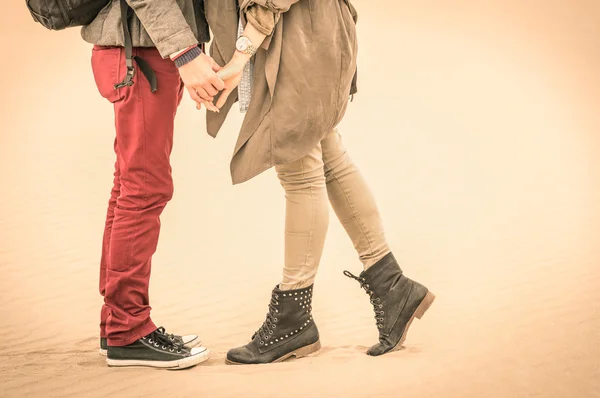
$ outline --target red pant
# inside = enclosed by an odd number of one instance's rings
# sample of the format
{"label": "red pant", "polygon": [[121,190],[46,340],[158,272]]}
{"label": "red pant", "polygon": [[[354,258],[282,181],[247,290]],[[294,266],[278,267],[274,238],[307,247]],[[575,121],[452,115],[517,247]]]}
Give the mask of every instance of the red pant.
{"label": "red pant", "polygon": [[100,292],[105,299],[101,312],[101,337],[108,337],[108,344],[112,346],[127,345],[157,329],[150,317],[148,289],[151,270],[151,258],[156,249],[160,230],[160,215],[173,193],[170,158],[172,148],[175,113],[182,97],[184,87],[173,62],[162,58],[156,49],[136,48],[134,53],[147,61],[157,75],[158,91],[151,93],[149,83],[137,68],[133,86],[115,89],[114,85],[122,81],[125,75],[125,57],[123,48],[94,46],[91,65],[100,94],[114,105],[116,136],[114,147],[116,155],[114,182],[108,207],[104,234],[100,272]]}

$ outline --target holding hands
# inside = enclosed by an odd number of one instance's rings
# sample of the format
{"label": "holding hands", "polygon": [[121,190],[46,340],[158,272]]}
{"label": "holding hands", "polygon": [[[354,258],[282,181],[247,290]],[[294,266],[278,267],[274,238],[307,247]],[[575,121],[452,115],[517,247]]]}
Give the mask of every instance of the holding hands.
{"label": "holding hands", "polygon": [[217,74],[221,67],[209,56],[203,53],[196,58],[182,66],[179,69],[180,76],[191,98],[197,103],[197,107],[204,103],[208,110],[219,111],[212,103],[215,95],[225,88],[225,84]]}
{"label": "holding hands", "polygon": [[[219,66],[210,56],[203,54],[191,62],[181,67],[180,72],[181,78],[190,96],[196,103],[196,107],[199,111],[203,104],[209,111],[218,112],[222,108],[230,94],[240,83],[245,65],[250,60],[250,56],[236,51],[231,61],[223,67]],[[218,99],[216,105],[213,103],[215,96],[220,92],[222,92]]]}
{"label": "holding hands", "polygon": [[[248,23],[242,35],[236,42],[236,50],[231,60],[223,67],[219,66],[210,56],[203,54],[197,58],[198,62],[193,63],[187,70],[183,70],[187,65],[180,68],[181,77],[191,97],[197,103],[196,108],[200,110],[203,103],[209,111],[218,112],[223,107],[232,91],[240,84],[245,66],[250,60],[264,40],[266,35],[257,30],[252,24]],[[212,102],[220,90],[221,92],[216,104]]]}

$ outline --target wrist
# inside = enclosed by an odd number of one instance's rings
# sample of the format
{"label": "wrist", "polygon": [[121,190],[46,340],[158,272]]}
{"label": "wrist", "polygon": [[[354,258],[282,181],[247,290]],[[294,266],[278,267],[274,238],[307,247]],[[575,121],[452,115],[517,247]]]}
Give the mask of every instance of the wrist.
{"label": "wrist", "polygon": [[181,67],[199,57],[202,53],[201,49],[197,45],[193,46],[193,47],[186,49],[179,53],[172,55],[171,58],[174,62],[177,68],[181,68]]}
{"label": "wrist", "polygon": [[190,46],[176,52],[172,54],[170,54],[169,58],[173,61],[184,53],[188,51],[193,48],[199,46],[196,44],[191,46]]}
{"label": "wrist", "polygon": [[233,55],[231,62],[243,68],[246,64],[251,59],[251,55],[241,52],[238,50],[236,50]]}

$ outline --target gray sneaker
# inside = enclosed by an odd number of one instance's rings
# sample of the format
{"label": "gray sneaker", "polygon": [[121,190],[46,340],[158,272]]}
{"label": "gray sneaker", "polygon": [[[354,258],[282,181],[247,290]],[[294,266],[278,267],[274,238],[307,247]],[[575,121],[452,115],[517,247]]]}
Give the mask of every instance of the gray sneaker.
{"label": "gray sneaker", "polygon": [[[172,334],[167,334],[165,328],[161,326],[155,331],[167,336],[171,341],[176,343],[187,348],[191,348],[201,344],[198,336],[193,334],[189,335],[185,335],[181,336]],[[100,355],[107,356],[107,350],[108,346],[106,338],[100,338]]]}
{"label": "gray sneaker", "polygon": [[168,335],[158,330],[157,330],[127,346],[108,346],[106,363],[111,367],[143,366],[167,369],[185,369],[196,365],[209,359],[210,355],[210,351],[203,347],[186,348],[170,339]]}

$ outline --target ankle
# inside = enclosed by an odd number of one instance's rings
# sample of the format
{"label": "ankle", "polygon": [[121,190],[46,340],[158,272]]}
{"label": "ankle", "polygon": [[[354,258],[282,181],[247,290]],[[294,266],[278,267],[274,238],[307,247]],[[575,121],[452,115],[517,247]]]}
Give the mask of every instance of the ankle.
{"label": "ankle", "polygon": [[364,271],[368,270],[370,268],[378,263],[392,252],[391,251],[390,249],[386,249],[377,254],[378,255],[370,256],[366,257],[366,256],[361,257],[361,262],[363,263]]}
{"label": "ankle", "polygon": [[293,282],[281,282],[279,285],[279,290],[281,291],[285,291],[302,289],[310,287],[313,283],[312,279],[311,281]]}

